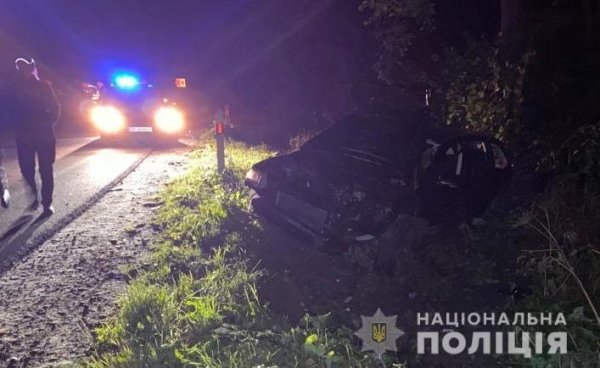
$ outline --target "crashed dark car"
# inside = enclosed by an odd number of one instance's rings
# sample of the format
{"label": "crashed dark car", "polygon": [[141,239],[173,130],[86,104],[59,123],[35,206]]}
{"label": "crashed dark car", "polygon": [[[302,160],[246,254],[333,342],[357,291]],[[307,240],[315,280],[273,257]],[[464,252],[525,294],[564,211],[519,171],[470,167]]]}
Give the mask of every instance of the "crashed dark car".
{"label": "crashed dark car", "polygon": [[510,167],[500,142],[479,136],[464,136],[439,142],[447,133],[438,131],[422,114],[366,114],[345,119],[306,143],[296,152],[267,159],[254,165],[247,175],[244,183],[254,192],[251,202],[254,211],[294,231],[323,241],[372,237],[382,233],[399,215],[423,216],[440,217],[440,205],[447,206],[449,211],[461,207],[452,200],[467,197],[456,193],[478,184],[471,182],[485,177],[486,194],[476,197],[479,203],[467,205],[472,216],[480,215],[481,211],[506,183],[510,175]]}

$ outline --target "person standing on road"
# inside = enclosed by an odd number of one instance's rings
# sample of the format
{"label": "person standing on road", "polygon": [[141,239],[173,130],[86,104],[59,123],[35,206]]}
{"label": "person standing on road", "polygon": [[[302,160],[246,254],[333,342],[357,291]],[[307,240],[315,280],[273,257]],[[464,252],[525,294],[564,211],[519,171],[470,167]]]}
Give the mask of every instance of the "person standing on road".
{"label": "person standing on road", "polygon": [[2,207],[7,208],[10,206],[11,199],[10,194],[8,188],[8,184],[6,174],[4,167],[4,150],[1,146],[0,149],[0,204]]}
{"label": "person standing on road", "polygon": [[19,166],[22,173],[31,191],[33,200],[30,208],[36,210],[40,205],[35,177],[36,155],[42,184],[41,193],[41,201],[44,216],[50,216],[55,212],[52,206],[54,185],[53,165],[56,155],[56,142],[54,127],[60,115],[60,108],[53,90],[50,84],[40,80],[34,60],[20,58],[15,61],[17,72],[16,80],[12,88],[11,113],[10,118],[14,126]]}
{"label": "person standing on road", "polygon": [[[9,208],[11,200],[10,193],[8,187],[8,182],[6,172],[4,166],[4,149],[0,144],[0,205],[4,208]],[[7,130],[7,117],[5,113],[7,109],[7,105],[6,92],[5,84],[0,81],[0,112],[3,112],[0,115],[0,138]]]}

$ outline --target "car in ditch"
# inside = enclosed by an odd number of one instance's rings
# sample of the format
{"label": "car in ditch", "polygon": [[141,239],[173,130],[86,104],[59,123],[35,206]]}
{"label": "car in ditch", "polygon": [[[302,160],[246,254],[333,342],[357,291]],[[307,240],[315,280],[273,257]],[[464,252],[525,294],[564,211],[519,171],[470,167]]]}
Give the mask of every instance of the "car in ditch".
{"label": "car in ditch", "polygon": [[370,239],[379,236],[400,216],[419,217],[431,223],[447,220],[448,216],[476,217],[481,215],[489,203],[509,181],[512,168],[501,143],[492,138],[478,135],[451,134],[447,131],[436,128],[426,113],[370,113],[346,118],[304,144],[298,151],[270,158],[253,165],[246,175],[245,185],[252,190],[251,206],[254,211],[292,231],[335,249],[355,240]]}

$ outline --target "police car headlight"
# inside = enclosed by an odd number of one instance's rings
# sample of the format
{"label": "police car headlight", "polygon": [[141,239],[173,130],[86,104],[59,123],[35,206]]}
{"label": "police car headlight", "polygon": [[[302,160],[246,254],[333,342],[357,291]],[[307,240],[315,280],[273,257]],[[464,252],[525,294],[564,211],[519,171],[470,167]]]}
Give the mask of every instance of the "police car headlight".
{"label": "police car headlight", "polygon": [[117,132],[122,129],[125,125],[125,118],[121,112],[117,109],[113,107],[107,106],[95,106],[91,111],[91,120],[97,128],[104,132],[111,133]]}
{"label": "police car headlight", "polygon": [[158,109],[155,115],[155,122],[158,128],[164,132],[171,133],[179,131],[183,128],[184,124],[184,119],[183,115],[180,111],[175,108],[171,107],[165,107]]}

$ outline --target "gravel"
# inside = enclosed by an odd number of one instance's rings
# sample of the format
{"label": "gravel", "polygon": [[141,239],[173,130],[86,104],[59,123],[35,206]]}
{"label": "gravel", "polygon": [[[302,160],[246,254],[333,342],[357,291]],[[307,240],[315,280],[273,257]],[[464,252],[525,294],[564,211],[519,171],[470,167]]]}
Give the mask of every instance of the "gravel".
{"label": "gravel", "polygon": [[[98,326],[117,310],[116,301],[125,289],[128,280],[123,267],[140,264],[149,253],[149,245],[156,233],[151,225],[158,207],[147,205],[166,182],[184,172],[187,150],[182,148],[152,154],[135,170],[91,208],[23,259],[0,277],[0,367],[59,367],[86,356],[91,352],[93,341],[93,329]],[[134,228],[135,232],[125,230]]]}

